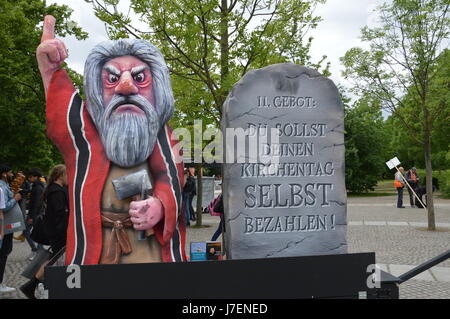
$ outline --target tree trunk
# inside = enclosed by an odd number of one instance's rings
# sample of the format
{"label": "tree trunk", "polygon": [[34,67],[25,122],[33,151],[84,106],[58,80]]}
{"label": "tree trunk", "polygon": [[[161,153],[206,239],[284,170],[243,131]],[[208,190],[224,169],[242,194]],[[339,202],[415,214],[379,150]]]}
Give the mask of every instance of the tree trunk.
{"label": "tree trunk", "polygon": [[196,213],[197,217],[196,222],[196,226],[201,226],[202,224],[202,196],[202,163],[198,163],[196,164],[197,178],[197,202]]}
{"label": "tree trunk", "polygon": [[226,99],[229,91],[225,88],[226,82],[229,72],[229,33],[228,29],[229,19],[229,15],[228,0],[221,0],[221,10],[220,33],[220,48],[221,52],[220,57],[220,92],[220,101],[221,105],[219,105],[220,110],[222,110],[222,105]]}
{"label": "tree trunk", "polygon": [[429,125],[429,117],[428,110],[424,110],[424,149],[425,157],[426,179],[426,183],[427,203],[426,201],[428,216],[428,230],[433,231],[436,229],[435,223],[434,204],[433,198],[432,175],[431,150],[431,133]]}
{"label": "tree trunk", "polygon": [[[228,19],[229,11],[227,0],[221,0],[221,12],[220,33],[221,61],[221,82],[220,80],[221,88],[221,99],[220,104],[221,115],[223,115],[222,110],[223,105],[229,93],[227,89],[225,89],[226,82],[229,72],[229,34],[228,25],[229,21]],[[222,255],[226,255],[225,238],[225,234],[226,233],[222,232]],[[223,176],[223,165],[222,168],[222,184],[224,179]],[[226,215],[224,213],[223,217],[224,219]]]}

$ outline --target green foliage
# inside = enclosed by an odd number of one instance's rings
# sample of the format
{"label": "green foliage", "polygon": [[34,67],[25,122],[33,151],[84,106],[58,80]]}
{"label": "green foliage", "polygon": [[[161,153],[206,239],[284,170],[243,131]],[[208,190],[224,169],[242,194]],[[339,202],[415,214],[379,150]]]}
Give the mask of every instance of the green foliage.
{"label": "green foliage", "polygon": [[[448,101],[448,85],[431,87],[430,84],[435,76],[442,49],[448,42],[450,34],[450,25],[448,15],[450,3],[446,0],[397,0],[379,7],[381,27],[372,28],[364,27],[361,31],[363,41],[369,43],[370,49],[352,48],[340,59],[345,67],[343,75],[353,83],[352,89],[355,93],[365,95],[369,94],[378,98],[385,108],[389,110],[399,119],[399,123],[418,144],[425,144],[429,138],[428,133],[435,123],[441,117],[440,113],[443,109],[443,104],[436,101]],[[448,72],[441,75],[443,81],[448,83]],[[446,82],[442,77],[446,77]]]}
{"label": "green foliage", "polygon": [[[386,161],[394,157],[395,156],[399,158],[402,166],[406,169],[414,166],[416,167],[423,168],[424,166],[423,145],[417,142],[411,135],[407,129],[405,129],[400,120],[394,116],[390,116],[385,123],[385,128],[388,133],[388,140],[386,141],[388,150],[386,157]],[[413,124],[417,125],[418,123]]]}
{"label": "green foliage", "polygon": [[71,11],[67,6],[50,5],[46,8],[44,0],[0,0],[0,63],[0,86],[2,90],[0,97],[0,119],[1,127],[0,162],[7,162],[15,169],[25,170],[31,167],[39,167],[46,172],[53,164],[63,162],[60,154],[47,138],[45,122],[45,99],[43,87],[35,56],[35,51],[40,42],[43,17],[47,14],[52,14],[57,18],[56,32],[59,36],[74,35],[79,39],[86,38],[87,34],[83,32],[75,23],[69,20]]}
{"label": "green foliage", "polygon": [[[362,40],[368,44],[371,49],[367,50],[356,48],[349,50],[341,60],[345,67],[343,74],[346,78],[353,80],[354,92],[368,96],[374,96],[379,99],[384,107],[390,110],[395,117],[400,120],[401,126],[417,144],[423,147],[424,162],[428,178],[427,193],[431,194],[432,190],[431,178],[432,174],[432,134],[436,124],[441,117],[441,112],[446,108],[446,103],[436,103],[434,99],[441,101],[441,96],[433,98],[431,83],[437,72],[436,67],[440,55],[448,43],[450,36],[450,23],[449,14],[450,2],[446,0],[394,0],[378,8],[380,16],[380,26],[373,28],[366,27],[361,30]],[[433,197],[429,197],[428,216],[428,230],[435,230],[435,221]]]}
{"label": "green foliage", "polygon": [[439,190],[444,198],[450,199],[450,170],[449,170],[441,172],[438,178],[439,182]]}
{"label": "green foliage", "polygon": [[[385,161],[385,143],[386,137],[383,120],[380,109],[379,100],[368,97],[364,97],[355,103],[353,107],[345,106],[345,144],[346,150],[345,154],[346,168],[346,186],[349,191],[356,193],[361,193],[373,190],[384,171]],[[343,98],[344,103],[347,100]]]}
{"label": "green foliage", "polygon": [[429,101],[432,106],[432,109],[436,114],[431,133],[432,160],[434,168],[441,170],[450,168],[450,99],[450,50],[446,49],[438,58],[435,66],[432,71],[432,77],[430,83]]}
{"label": "green foliage", "polygon": [[[449,123],[450,115],[450,50],[446,49],[438,58],[435,65],[432,70],[432,74],[429,87],[429,103],[436,114],[431,132],[431,157],[434,169],[442,170],[450,168],[450,127]],[[404,127],[401,118],[394,116],[390,116],[386,122],[387,129],[391,134],[391,138],[389,144],[389,148],[391,157],[398,156],[404,166],[409,167],[415,166],[421,168],[425,168],[423,146],[415,140],[408,129]],[[402,99],[403,105],[398,108],[398,113],[408,122],[410,127],[414,129],[418,133],[423,131],[424,119],[423,110],[417,104],[414,97],[412,95],[416,93],[412,90]]]}
{"label": "green foliage", "polygon": [[[441,194],[443,198],[449,198],[450,200],[450,169],[445,169],[447,170],[433,170],[432,178],[433,180],[433,185],[437,187],[437,189]],[[418,169],[417,172],[421,178],[420,184],[425,185],[426,178],[426,174],[424,169]]]}

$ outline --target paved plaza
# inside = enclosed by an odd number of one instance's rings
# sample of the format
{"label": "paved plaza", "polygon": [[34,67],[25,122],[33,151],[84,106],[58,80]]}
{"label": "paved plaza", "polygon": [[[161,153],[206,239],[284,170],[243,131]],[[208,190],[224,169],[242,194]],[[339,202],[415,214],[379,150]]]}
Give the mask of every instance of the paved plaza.
{"label": "paved plaza", "polygon": [[[392,196],[380,197],[348,198],[348,241],[349,253],[366,252],[375,252],[377,264],[383,269],[394,275],[399,275],[428,260],[450,249],[450,200],[435,199],[435,207],[437,231],[431,232],[426,230],[427,216],[426,210],[407,207],[403,209],[395,208],[396,197]],[[450,260],[447,260],[416,277],[400,285],[400,298],[443,298],[450,299]],[[27,258],[30,253],[28,245],[14,240],[14,249],[8,260],[5,278],[5,284],[17,288],[27,280],[20,275],[27,263]],[[197,228],[189,227],[186,242],[210,240],[218,225],[220,219],[203,213],[203,224],[210,227]],[[0,298],[19,299],[25,298],[21,292],[17,291],[13,293],[0,295]]]}

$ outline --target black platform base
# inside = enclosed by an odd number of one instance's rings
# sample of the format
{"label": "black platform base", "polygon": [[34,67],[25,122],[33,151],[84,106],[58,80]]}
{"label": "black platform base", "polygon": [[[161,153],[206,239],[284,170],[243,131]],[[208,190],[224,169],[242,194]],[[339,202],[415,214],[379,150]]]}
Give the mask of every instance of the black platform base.
{"label": "black platform base", "polygon": [[129,298],[138,299],[145,298],[158,299],[287,299],[310,298],[375,298],[379,297],[396,298],[395,285],[381,287],[384,292],[380,296],[380,291],[375,286],[369,266],[375,264],[375,253],[360,253],[354,254],[297,257],[281,258],[176,263],[131,264],[64,267],[47,267],[45,274],[45,285],[49,293],[49,298]]}

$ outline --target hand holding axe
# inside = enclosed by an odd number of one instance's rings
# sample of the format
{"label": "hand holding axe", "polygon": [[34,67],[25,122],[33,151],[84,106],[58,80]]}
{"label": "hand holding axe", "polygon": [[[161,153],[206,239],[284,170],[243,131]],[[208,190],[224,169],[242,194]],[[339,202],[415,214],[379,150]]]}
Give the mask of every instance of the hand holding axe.
{"label": "hand holding axe", "polygon": [[[145,169],[143,169],[128,175],[122,176],[116,179],[113,179],[112,182],[114,188],[118,199],[121,200],[135,196],[140,195],[140,200],[146,200],[151,193],[152,185],[147,172]],[[146,238],[144,230],[138,232],[138,240],[145,240]]]}

